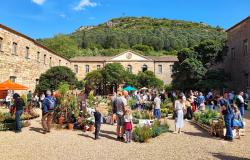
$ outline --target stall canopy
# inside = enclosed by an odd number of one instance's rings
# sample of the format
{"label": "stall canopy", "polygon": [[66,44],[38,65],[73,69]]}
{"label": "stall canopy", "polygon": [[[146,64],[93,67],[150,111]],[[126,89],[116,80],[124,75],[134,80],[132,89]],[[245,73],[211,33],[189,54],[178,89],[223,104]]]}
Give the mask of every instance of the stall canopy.
{"label": "stall canopy", "polygon": [[29,88],[27,87],[17,83],[12,82],[11,80],[8,80],[2,83],[0,83],[0,90],[26,90]]}
{"label": "stall canopy", "polygon": [[126,87],[122,90],[129,91],[133,91],[137,89],[131,86],[128,86]]}

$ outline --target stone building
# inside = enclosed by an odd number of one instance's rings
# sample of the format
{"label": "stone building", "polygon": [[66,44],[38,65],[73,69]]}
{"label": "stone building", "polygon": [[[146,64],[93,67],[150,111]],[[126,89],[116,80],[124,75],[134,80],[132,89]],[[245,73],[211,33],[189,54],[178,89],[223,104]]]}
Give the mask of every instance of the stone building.
{"label": "stone building", "polygon": [[38,43],[33,39],[1,24],[0,25],[0,82],[2,82],[11,79],[11,80],[24,85],[28,87],[29,89],[34,90],[37,82],[41,74],[47,70],[51,67],[56,66],[66,66],[70,67],[70,61],[60,56],[54,52],[42,45]]}
{"label": "stone building", "polygon": [[31,90],[34,91],[36,84],[38,81],[41,74],[45,72],[50,68],[54,66],[66,66],[70,68],[75,72],[77,77],[79,80],[83,79],[88,72],[101,68],[106,64],[116,62],[120,63],[129,71],[136,74],[140,71],[150,70],[154,72],[158,78],[164,81],[165,85],[171,83],[172,66],[175,61],[177,61],[177,56],[163,56],[155,57],[143,56],[139,54],[132,51],[127,51],[113,57],[105,57],[101,56],[89,57],[76,57],[69,60],[59,55],[51,50],[40,44],[33,39],[27,36],[1,24],[0,25],[0,83],[9,79],[15,82],[22,84],[26,86]]}
{"label": "stone building", "polygon": [[249,90],[250,86],[249,76],[250,72],[250,52],[249,48],[250,36],[250,17],[247,17],[247,18],[238,23],[227,30],[228,36],[227,44],[228,48],[228,53],[224,60],[223,66],[226,72],[227,73],[228,73],[231,80],[230,84],[230,88],[234,89],[235,90]]}
{"label": "stone building", "polygon": [[164,81],[164,84],[170,84],[172,80],[171,76],[172,72],[172,67],[175,61],[177,61],[177,57],[175,56],[143,56],[133,51],[128,50],[117,55],[112,57],[97,56],[91,57],[75,57],[70,59],[73,69],[76,73],[78,79],[84,79],[84,78],[88,72],[101,68],[107,64],[116,62],[122,64],[125,69],[130,72],[136,75],[139,71],[143,71],[148,70],[153,71],[158,78]]}

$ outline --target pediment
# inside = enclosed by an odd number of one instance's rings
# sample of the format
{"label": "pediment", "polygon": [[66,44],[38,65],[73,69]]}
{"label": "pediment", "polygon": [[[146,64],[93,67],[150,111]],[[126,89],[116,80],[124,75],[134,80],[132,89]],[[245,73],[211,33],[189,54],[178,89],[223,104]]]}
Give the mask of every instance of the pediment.
{"label": "pediment", "polygon": [[122,53],[115,56],[110,59],[110,61],[153,61],[153,60],[147,57],[141,55],[132,51],[124,51],[126,52],[122,52]]}

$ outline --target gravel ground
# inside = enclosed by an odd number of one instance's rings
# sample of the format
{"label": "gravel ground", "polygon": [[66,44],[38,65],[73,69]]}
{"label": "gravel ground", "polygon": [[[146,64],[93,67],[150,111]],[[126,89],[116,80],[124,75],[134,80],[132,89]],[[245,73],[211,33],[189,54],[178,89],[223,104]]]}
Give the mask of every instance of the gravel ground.
{"label": "gravel ground", "polygon": [[[167,160],[174,159],[182,160],[183,159],[197,159],[201,160],[216,159],[234,160],[241,159],[250,160],[250,136],[249,131],[250,127],[250,113],[248,112],[245,120],[247,124],[246,135],[239,140],[235,140],[232,142],[227,142],[217,138],[209,136],[208,133],[189,122],[185,122],[184,134],[176,135],[170,132],[162,135],[156,138],[152,139],[147,143],[136,143],[134,142],[127,144],[116,141],[115,126],[107,125],[102,125],[101,130],[101,139],[97,141],[93,140],[93,133],[80,131],[58,130],[54,130],[49,134],[45,135],[41,134],[40,118],[31,121],[31,126],[23,129],[23,132],[19,134],[9,131],[4,132],[0,132],[0,159],[3,160],[59,160],[63,160],[96,159],[100,160],[121,159],[121,160],[130,159],[136,160],[157,159]],[[173,120],[168,119],[168,121],[173,131]]]}

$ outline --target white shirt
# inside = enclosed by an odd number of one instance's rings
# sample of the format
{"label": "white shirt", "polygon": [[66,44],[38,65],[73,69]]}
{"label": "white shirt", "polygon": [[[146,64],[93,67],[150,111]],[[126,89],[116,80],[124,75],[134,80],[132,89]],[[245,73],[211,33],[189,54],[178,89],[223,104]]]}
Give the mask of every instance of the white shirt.
{"label": "white shirt", "polygon": [[127,100],[126,98],[122,96],[121,98],[125,107],[126,106],[128,105]]}
{"label": "white shirt", "polygon": [[238,99],[242,102],[240,103],[244,103],[244,98],[240,95],[238,95]]}
{"label": "white shirt", "polygon": [[132,115],[124,115],[124,122],[132,122]]}
{"label": "white shirt", "polygon": [[158,96],[156,97],[155,97],[154,101],[155,105],[155,109],[160,109],[161,101],[161,100]]}
{"label": "white shirt", "polygon": [[12,96],[8,95],[6,97],[6,102],[10,102],[11,101],[11,97]]}

